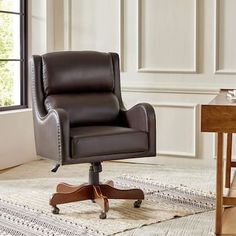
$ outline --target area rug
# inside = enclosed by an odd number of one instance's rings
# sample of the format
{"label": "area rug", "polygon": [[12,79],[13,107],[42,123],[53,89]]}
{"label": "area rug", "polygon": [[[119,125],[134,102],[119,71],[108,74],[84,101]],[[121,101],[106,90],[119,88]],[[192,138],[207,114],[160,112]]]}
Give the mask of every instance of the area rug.
{"label": "area rug", "polygon": [[[60,215],[54,215],[52,214],[48,205],[48,200],[51,194],[51,189],[47,186],[52,186],[62,180],[57,178],[51,179],[45,179],[9,180],[1,181],[0,190],[0,235],[20,235],[24,236],[29,235],[59,235],[64,236],[91,235],[112,235],[132,229],[175,218],[212,210],[214,206],[215,197],[213,193],[208,193],[181,185],[174,185],[159,183],[151,179],[141,179],[136,176],[125,175],[115,178],[115,186],[121,188],[130,188],[135,187],[142,188],[145,193],[145,200],[139,209],[133,208],[133,201],[127,200],[109,200],[110,208],[105,221],[98,218],[100,209],[89,201],[60,205]],[[22,191],[13,191],[13,186],[18,186]],[[22,187],[27,185],[27,191]]]}

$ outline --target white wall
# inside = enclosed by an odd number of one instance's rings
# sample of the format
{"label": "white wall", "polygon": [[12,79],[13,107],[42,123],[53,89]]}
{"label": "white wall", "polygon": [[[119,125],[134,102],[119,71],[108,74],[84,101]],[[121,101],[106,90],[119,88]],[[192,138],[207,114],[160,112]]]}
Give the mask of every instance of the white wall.
{"label": "white wall", "polygon": [[[215,138],[213,134],[200,134],[200,115],[199,104],[207,103],[216,95],[220,88],[236,88],[236,46],[235,42],[236,34],[234,28],[236,5],[236,0],[94,0],[38,0],[31,2],[32,15],[30,19],[31,39],[30,54],[41,54],[48,51],[61,50],[89,50],[114,51],[120,54],[121,60],[123,97],[128,107],[138,102],[145,101],[150,103],[155,107],[157,118],[157,151],[161,158],[148,158],[141,161],[155,163],[167,163],[205,165],[213,165],[215,152]],[[33,130],[31,132],[33,139]]]}
{"label": "white wall", "polygon": [[23,109],[25,110],[11,111],[1,112],[0,117],[0,169],[3,169],[18,165],[36,158],[35,151],[35,146],[34,142],[33,133],[32,113],[30,109]]}

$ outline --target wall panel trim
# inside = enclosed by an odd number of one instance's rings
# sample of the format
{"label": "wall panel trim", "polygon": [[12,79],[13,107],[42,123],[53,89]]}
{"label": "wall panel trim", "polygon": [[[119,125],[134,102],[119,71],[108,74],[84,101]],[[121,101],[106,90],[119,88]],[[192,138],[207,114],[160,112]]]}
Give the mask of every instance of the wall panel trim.
{"label": "wall panel trim", "polygon": [[201,94],[212,95],[216,95],[219,93],[220,89],[214,89],[208,88],[210,89],[204,88],[195,88],[197,89],[192,88],[180,87],[179,88],[173,87],[174,88],[168,87],[170,88],[158,86],[146,87],[128,86],[122,86],[122,91],[125,92],[134,92],[153,93],[169,93],[188,94],[196,94],[203,95]]}
{"label": "wall panel trim", "polygon": [[233,75],[236,74],[236,70],[230,70],[220,69],[219,60],[220,57],[219,52],[220,45],[219,42],[220,34],[219,30],[220,24],[220,1],[223,1],[221,0],[215,0],[215,6],[214,23],[214,59],[214,73],[217,74]]}
{"label": "wall panel trim", "polygon": [[71,14],[72,0],[64,0],[64,23],[65,21],[64,30],[64,49],[70,51],[71,49],[71,30],[72,26],[71,19]]}
{"label": "wall panel trim", "polygon": [[184,108],[192,108],[193,110],[193,118],[194,116],[193,125],[194,125],[193,130],[193,134],[192,138],[193,142],[193,148],[191,152],[183,152],[168,150],[157,151],[157,155],[171,156],[184,157],[191,157],[196,158],[197,156],[197,144],[198,134],[197,129],[198,131],[197,112],[198,108],[197,110],[198,105],[197,104],[187,103],[152,103],[151,105],[157,108],[160,107],[165,107]]}
{"label": "wall panel trim", "polygon": [[141,38],[142,32],[142,26],[141,28],[142,22],[142,1],[144,0],[138,0],[138,16],[137,23],[138,21],[137,36],[137,46],[138,44],[137,53],[137,71],[139,72],[152,73],[182,73],[180,74],[189,73],[197,73],[197,66],[198,54],[197,50],[198,44],[197,40],[198,38],[198,6],[197,1],[199,0],[193,0],[194,2],[194,45],[193,49],[194,53],[194,59],[193,68],[189,69],[188,68],[184,69],[183,68],[177,69],[174,68],[172,69],[155,68],[151,68],[143,67],[142,62],[142,42]]}
{"label": "wall panel trim", "polygon": [[[71,12],[72,4],[72,0],[64,0],[65,16],[65,27],[64,25],[65,31],[65,50],[72,50],[71,46],[72,44],[72,37],[71,39],[72,31],[72,27],[71,16],[72,16]],[[124,0],[119,0],[119,27],[119,46],[118,53],[120,57],[120,65],[121,71],[124,71],[124,62],[123,58],[124,56]]]}

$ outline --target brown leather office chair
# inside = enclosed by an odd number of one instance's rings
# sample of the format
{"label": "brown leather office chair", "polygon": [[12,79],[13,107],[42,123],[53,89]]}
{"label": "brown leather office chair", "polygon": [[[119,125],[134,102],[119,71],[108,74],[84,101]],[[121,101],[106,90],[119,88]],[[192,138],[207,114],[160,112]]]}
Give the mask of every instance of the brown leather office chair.
{"label": "brown leather office chair", "polygon": [[106,213],[109,208],[108,199],[135,199],[134,207],[139,207],[144,196],[143,191],[139,189],[121,190],[114,188],[112,180],[104,184],[99,182],[99,174],[102,170],[101,163],[103,161],[152,156],[156,156],[156,129],[155,112],[151,105],[144,103],[135,106],[129,110],[125,109],[122,101],[120,87],[119,55],[112,53],[106,53],[87,51],[76,52],[70,51],[49,53],[41,56],[35,55],[32,59],[32,76],[33,108],[34,128],[37,154],[47,158],[55,160],[58,164],[52,171],[56,171],[59,165],[86,163],[91,163],[89,171],[89,183],[76,186],[63,183],[58,184],[56,191],[50,200],[50,204],[53,208],[53,213],[58,215],[59,209],[56,205],[90,199],[100,205],[102,209],[101,218],[106,218]]}

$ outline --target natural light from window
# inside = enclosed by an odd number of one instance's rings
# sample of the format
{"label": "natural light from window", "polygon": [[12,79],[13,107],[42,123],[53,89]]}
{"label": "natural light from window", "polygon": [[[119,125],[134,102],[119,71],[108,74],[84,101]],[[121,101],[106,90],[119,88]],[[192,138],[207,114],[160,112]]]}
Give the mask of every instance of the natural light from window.
{"label": "natural light from window", "polygon": [[19,105],[21,104],[21,78],[20,80],[21,74],[21,51],[20,44],[21,46],[20,25],[20,0],[0,0],[0,107]]}

